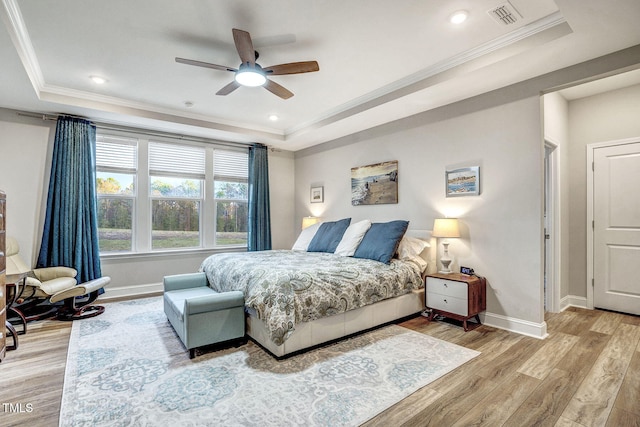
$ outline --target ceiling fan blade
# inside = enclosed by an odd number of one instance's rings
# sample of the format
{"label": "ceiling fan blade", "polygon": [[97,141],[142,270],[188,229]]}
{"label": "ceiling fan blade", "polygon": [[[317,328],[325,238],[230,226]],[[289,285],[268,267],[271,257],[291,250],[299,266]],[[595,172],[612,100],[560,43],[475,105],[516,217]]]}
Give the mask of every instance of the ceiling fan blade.
{"label": "ceiling fan blade", "polygon": [[241,86],[241,85],[234,80],[233,81],[222,88],[215,94],[224,96],[229,94]]}
{"label": "ceiling fan blade", "polygon": [[263,68],[264,72],[270,75],[278,75],[295,74],[319,71],[319,64],[315,61],[308,61],[304,62],[298,62],[282,64],[272,66]]}
{"label": "ceiling fan blade", "polygon": [[175,60],[176,62],[185,64],[190,65],[198,66],[208,68],[225,71],[235,72],[238,70],[233,68],[225,66],[193,60],[176,57]]}
{"label": "ceiling fan blade", "polygon": [[232,31],[233,32],[233,36],[237,51],[241,59],[242,63],[248,63],[252,68],[255,64],[255,52],[251,38],[250,34],[248,32],[234,28]]}
{"label": "ceiling fan blade", "polygon": [[283,99],[287,99],[291,98],[294,94],[287,89],[280,85],[268,79],[267,80],[263,87]]}

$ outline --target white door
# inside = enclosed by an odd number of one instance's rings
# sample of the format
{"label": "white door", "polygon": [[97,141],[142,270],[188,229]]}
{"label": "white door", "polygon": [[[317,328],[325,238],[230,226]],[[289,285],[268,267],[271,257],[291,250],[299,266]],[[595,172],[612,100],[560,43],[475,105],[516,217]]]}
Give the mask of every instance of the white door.
{"label": "white door", "polygon": [[594,282],[593,296],[595,307],[640,315],[640,277],[636,271],[640,264],[640,142],[634,143],[595,148],[593,156],[593,198],[594,258],[593,262]]}

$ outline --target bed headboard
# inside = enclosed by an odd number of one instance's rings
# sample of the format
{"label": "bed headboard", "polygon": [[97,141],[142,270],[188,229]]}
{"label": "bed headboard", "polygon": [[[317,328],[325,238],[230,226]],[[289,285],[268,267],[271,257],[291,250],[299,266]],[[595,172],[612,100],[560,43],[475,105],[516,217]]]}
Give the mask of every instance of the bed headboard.
{"label": "bed headboard", "polygon": [[428,262],[428,265],[426,273],[428,274],[437,271],[437,263],[436,259],[437,251],[437,244],[436,239],[432,237],[432,231],[428,230],[408,229],[405,234],[408,236],[420,239],[429,242],[430,246],[423,251],[420,256]]}

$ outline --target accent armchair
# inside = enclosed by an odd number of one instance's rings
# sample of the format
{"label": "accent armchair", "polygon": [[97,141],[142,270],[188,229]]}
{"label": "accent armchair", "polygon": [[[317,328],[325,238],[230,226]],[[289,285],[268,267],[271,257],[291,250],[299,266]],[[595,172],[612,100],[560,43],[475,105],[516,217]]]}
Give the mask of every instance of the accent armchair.
{"label": "accent armchair", "polygon": [[50,317],[57,312],[58,307],[50,305],[41,305],[41,303],[58,293],[75,287],[77,283],[76,279],[77,271],[72,268],[62,266],[32,269],[23,261],[19,254],[20,248],[15,238],[7,236],[6,241],[6,274],[8,279],[16,280],[15,285],[12,308],[21,318],[23,322]]}

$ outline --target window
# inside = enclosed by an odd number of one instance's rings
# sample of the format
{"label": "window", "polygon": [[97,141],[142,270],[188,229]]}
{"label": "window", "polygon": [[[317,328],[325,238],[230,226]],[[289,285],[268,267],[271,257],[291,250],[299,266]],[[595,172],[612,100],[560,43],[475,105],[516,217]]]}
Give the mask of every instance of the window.
{"label": "window", "polygon": [[99,247],[101,252],[128,251],[133,250],[133,214],[135,206],[136,192],[137,150],[137,139],[109,136],[97,136],[96,147],[96,179],[98,199],[98,209]]}
{"label": "window", "polygon": [[225,246],[247,246],[248,179],[248,155],[247,150],[220,148],[211,143],[204,144],[196,142],[190,144],[162,137],[149,139],[146,135],[112,131],[102,131],[98,128],[96,151],[97,163],[98,211],[100,253],[131,252]]}
{"label": "window", "polygon": [[174,145],[162,143],[150,142],[149,147],[149,173],[152,220],[151,234],[152,240],[152,249],[195,247],[201,247],[200,230],[200,214],[202,203],[202,189],[205,176],[205,148]]}
{"label": "window", "polygon": [[248,156],[246,152],[237,152],[216,150],[214,154],[214,198],[216,202],[216,245],[247,245],[248,214]]}

